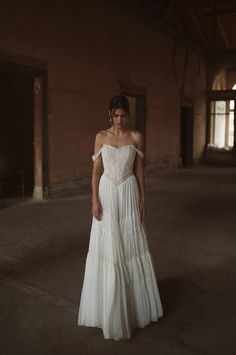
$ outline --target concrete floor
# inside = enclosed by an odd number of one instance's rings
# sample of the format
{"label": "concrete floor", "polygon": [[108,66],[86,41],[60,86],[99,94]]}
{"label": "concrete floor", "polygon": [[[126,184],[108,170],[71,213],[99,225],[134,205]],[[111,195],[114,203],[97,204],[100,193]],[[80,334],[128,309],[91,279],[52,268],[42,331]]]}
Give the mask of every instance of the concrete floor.
{"label": "concrete floor", "polygon": [[0,201],[0,265],[1,269],[0,292],[1,315],[0,320],[1,337],[0,342],[0,355],[100,355],[152,354],[165,355],[232,355],[236,353],[236,229],[235,214],[236,192],[236,168],[197,167],[195,168],[160,172],[147,177],[147,193],[148,200],[146,222],[148,238],[164,309],[164,317],[142,329],[136,329],[131,339],[124,341],[104,340],[101,328],[77,327],[77,316],[83,277],[91,223],[91,196],[85,190],[81,196],[62,197],[38,203],[27,200],[23,201],[17,200],[12,204],[8,201]]}

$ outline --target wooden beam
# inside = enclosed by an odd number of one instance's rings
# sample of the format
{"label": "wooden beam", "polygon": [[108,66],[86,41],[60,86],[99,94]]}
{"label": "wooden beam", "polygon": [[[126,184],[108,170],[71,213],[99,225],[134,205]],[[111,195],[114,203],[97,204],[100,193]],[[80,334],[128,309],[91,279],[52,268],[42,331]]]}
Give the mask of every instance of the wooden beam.
{"label": "wooden beam", "polygon": [[163,26],[170,13],[173,8],[173,6],[175,2],[175,0],[170,0],[168,5],[167,6],[166,10],[163,15],[160,21]]}
{"label": "wooden beam", "polygon": [[203,16],[206,17],[211,17],[227,15],[235,15],[236,13],[236,7],[233,7],[233,8],[218,10],[214,12],[211,11],[207,12],[203,12]]}
{"label": "wooden beam", "polygon": [[214,51],[216,49],[217,41],[217,14],[216,16],[217,10],[217,4],[216,0],[213,0],[212,11],[214,15],[213,19],[213,23],[212,40],[213,47]]}
{"label": "wooden beam", "polygon": [[[172,20],[175,25],[178,32],[183,39],[186,39],[187,38],[181,22],[179,16],[177,15],[177,11],[176,6],[178,6],[178,5],[175,1],[174,3],[175,7],[174,8],[174,12],[175,12],[172,17]],[[173,28],[172,32],[174,30]],[[175,30],[174,32],[176,32]]]}
{"label": "wooden beam", "polygon": [[228,51],[229,49],[230,51],[231,47],[229,43],[228,37],[227,36],[222,22],[221,17],[217,17],[217,24],[220,30],[220,32],[224,41],[225,45]]}
{"label": "wooden beam", "polygon": [[208,46],[208,41],[203,29],[196,14],[195,8],[194,10],[190,1],[188,4],[188,11],[192,20],[193,23],[196,29],[198,34],[202,41],[205,46]]}
{"label": "wooden beam", "polygon": [[142,5],[141,3],[141,7],[145,13],[150,14],[154,9],[154,11],[158,8],[159,4],[159,3],[154,0],[152,0],[147,2],[146,2]]}
{"label": "wooden beam", "polygon": [[[209,48],[204,48],[200,42],[198,43],[189,39],[185,33],[180,23],[177,19],[177,15],[175,14],[173,9],[173,14],[172,19],[177,28],[175,29],[169,28],[165,25],[161,23],[160,19],[154,17],[144,11],[141,6],[134,6],[134,4],[126,0],[119,0],[119,2],[127,11],[131,13],[137,17],[149,26],[156,30],[160,31],[164,33],[175,41],[181,43],[199,53],[202,55],[206,55],[210,56],[213,52],[207,49]],[[176,2],[174,0],[174,5]]]}
{"label": "wooden beam", "polygon": [[210,52],[206,55],[206,59],[211,62],[211,65],[214,65],[216,62],[219,66],[220,67],[235,67],[236,59],[236,51],[234,50],[228,51],[222,50],[220,51]]}
{"label": "wooden beam", "polygon": [[208,99],[213,101],[218,100],[236,100],[236,90],[211,90],[206,93],[206,95]]}

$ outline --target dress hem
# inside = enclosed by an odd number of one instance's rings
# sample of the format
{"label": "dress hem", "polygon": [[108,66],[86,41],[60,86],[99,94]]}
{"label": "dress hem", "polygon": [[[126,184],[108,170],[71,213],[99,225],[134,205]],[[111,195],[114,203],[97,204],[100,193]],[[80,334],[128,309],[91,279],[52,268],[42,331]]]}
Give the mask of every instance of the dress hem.
{"label": "dress hem", "polygon": [[106,335],[105,334],[101,325],[96,325],[81,323],[77,323],[78,326],[81,326],[89,328],[91,327],[101,329],[103,333],[104,339],[107,340],[113,340],[118,341],[127,340],[131,339],[131,337],[133,333],[136,329],[143,329],[149,325],[150,325],[159,321],[163,316],[163,315],[159,316],[158,315],[157,319],[151,320],[143,325],[144,326],[135,326],[133,327],[131,332],[129,335],[117,338],[112,336]]}

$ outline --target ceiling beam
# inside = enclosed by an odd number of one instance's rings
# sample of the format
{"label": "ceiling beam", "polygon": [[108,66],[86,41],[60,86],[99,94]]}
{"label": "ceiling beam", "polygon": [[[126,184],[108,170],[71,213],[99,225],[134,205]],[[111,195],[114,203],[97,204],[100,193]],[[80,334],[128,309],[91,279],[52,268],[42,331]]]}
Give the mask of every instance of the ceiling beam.
{"label": "ceiling beam", "polygon": [[188,5],[188,11],[194,25],[196,29],[197,33],[201,39],[204,46],[208,46],[208,41],[203,29],[196,14],[196,11],[197,10],[193,9],[191,2],[189,2]]}
{"label": "ceiling beam", "polygon": [[206,17],[211,17],[227,15],[236,15],[236,7],[231,8],[218,10],[214,12],[210,11],[206,12],[203,12],[203,16]]}
{"label": "ceiling beam", "polygon": [[220,32],[224,41],[225,45],[227,49],[228,50],[232,49],[231,48],[228,38],[223,25],[222,21],[220,17],[217,17],[217,24],[220,30]]}
{"label": "ceiling beam", "polygon": [[167,7],[160,21],[162,25],[166,22],[166,20],[168,17],[173,8],[174,4],[176,0],[170,0],[168,5],[167,6]]}
{"label": "ceiling beam", "polygon": [[[135,6],[131,3],[126,0],[119,0],[119,1],[126,9],[128,11],[135,15],[144,22],[153,28],[160,31],[173,38],[174,41],[179,42],[184,44],[190,48],[194,49],[202,54],[204,53],[203,48],[201,45],[200,47],[195,43],[189,40],[188,39],[184,34],[183,29],[181,25],[179,20],[177,18],[176,14],[173,14],[173,20],[175,24],[178,29],[174,30],[169,28],[160,21],[160,19],[154,17],[149,14],[146,13],[141,7],[142,6]],[[174,1],[173,5],[177,2],[175,1]]]}
{"label": "ceiling beam", "polygon": [[222,51],[214,52],[209,52],[207,56],[206,54],[206,59],[210,66],[214,66],[216,65],[220,68],[235,68],[236,56],[236,51],[232,50],[229,52]]}
{"label": "ceiling beam", "polygon": [[211,46],[213,51],[216,51],[217,37],[216,38],[217,32],[217,15],[216,17],[217,9],[217,5],[216,0],[213,0],[212,3],[212,12],[211,10],[213,17],[212,15],[212,19],[211,38]]}
{"label": "ceiling beam", "polygon": [[234,90],[210,90],[212,91],[207,91],[206,94],[207,98],[211,100],[235,100],[236,98],[236,91]]}
{"label": "ceiling beam", "polygon": [[150,13],[155,10],[159,7],[159,3],[154,0],[151,0],[149,1],[142,4],[141,3],[141,7],[145,13],[149,14]]}

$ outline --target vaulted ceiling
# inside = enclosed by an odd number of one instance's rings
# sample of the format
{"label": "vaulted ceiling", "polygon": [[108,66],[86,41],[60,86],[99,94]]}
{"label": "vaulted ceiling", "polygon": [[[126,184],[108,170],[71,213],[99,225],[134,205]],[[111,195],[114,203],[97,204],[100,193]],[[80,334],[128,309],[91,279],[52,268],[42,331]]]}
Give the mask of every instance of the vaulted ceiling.
{"label": "vaulted ceiling", "polygon": [[141,18],[147,23],[167,33],[175,39],[195,48],[200,50],[209,56],[219,56],[232,54],[236,54],[236,0],[120,0],[127,9]]}

